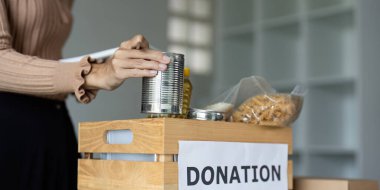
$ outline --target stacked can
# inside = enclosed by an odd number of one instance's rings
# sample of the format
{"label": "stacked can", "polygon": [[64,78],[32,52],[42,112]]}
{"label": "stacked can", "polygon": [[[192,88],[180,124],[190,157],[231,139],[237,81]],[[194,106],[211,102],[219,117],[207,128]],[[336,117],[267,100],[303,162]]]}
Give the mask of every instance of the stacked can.
{"label": "stacked can", "polygon": [[170,57],[171,61],[168,66],[166,71],[159,71],[155,77],[144,77],[142,87],[142,99],[141,112],[146,113],[157,116],[161,115],[172,114],[182,114],[183,88],[183,84],[184,78],[183,74],[184,68],[184,55],[175,53],[165,52],[164,54],[169,57]]}

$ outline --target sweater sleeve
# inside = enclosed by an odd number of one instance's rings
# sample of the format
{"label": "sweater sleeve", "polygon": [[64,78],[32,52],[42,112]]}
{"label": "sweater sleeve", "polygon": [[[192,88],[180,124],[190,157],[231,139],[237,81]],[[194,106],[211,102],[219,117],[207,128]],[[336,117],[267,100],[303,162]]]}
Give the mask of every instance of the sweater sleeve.
{"label": "sweater sleeve", "polygon": [[79,102],[84,103],[88,103],[95,98],[96,91],[84,89],[84,76],[90,72],[91,68],[90,58],[85,56],[80,62],[66,63],[60,63],[59,61],[47,60],[32,56],[24,55],[14,50],[12,46],[12,37],[9,30],[9,25],[5,5],[3,0],[0,0],[0,91],[41,96],[52,96],[56,95],[74,93]]}

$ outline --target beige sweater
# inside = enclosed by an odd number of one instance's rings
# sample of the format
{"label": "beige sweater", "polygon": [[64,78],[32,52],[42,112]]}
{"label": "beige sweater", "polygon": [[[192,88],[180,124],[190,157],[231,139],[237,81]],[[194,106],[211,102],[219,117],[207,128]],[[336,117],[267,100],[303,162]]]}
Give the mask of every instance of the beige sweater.
{"label": "beige sweater", "polygon": [[84,76],[90,72],[91,66],[87,57],[76,63],[59,63],[63,46],[71,30],[72,20],[71,12],[72,0],[0,0],[0,92],[10,92],[37,96],[59,100],[64,100],[69,93],[74,93],[79,101],[83,103],[89,103],[95,96],[96,92],[83,89],[84,80]]}

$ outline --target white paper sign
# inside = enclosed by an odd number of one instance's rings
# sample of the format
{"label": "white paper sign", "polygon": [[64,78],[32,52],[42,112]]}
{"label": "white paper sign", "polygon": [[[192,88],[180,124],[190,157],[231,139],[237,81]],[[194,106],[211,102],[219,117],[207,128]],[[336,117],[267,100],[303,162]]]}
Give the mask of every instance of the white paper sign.
{"label": "white paper sign", "polygon": [[287,181],[288,144],[282,144],[246,143],[224,142],[198,141],[179,141],[179,154],[178,158],[179,176],[178,175],[179,190],[287,190],[288,186]]}

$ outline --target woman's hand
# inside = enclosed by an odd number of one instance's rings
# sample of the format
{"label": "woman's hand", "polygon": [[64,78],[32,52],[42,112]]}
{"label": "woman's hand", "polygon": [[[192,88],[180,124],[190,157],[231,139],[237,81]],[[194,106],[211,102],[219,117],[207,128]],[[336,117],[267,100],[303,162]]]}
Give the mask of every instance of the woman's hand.
{"label": "woman's hand", "polygon": [[167,65],[170,61],[169,57],[165,56],[162,52],[149,49],[149,45],[146,39],[141,35],[136,35],[131,39],[122,43],[119,48],[110,59],[109,59],[103,64],[93,64],[91,72],[85,77],[85,88],[90,89],[99,89],[112,90],[118,87],[127,79],[133,77],[153,77],[157,75],[157,71],[166,71]]}

